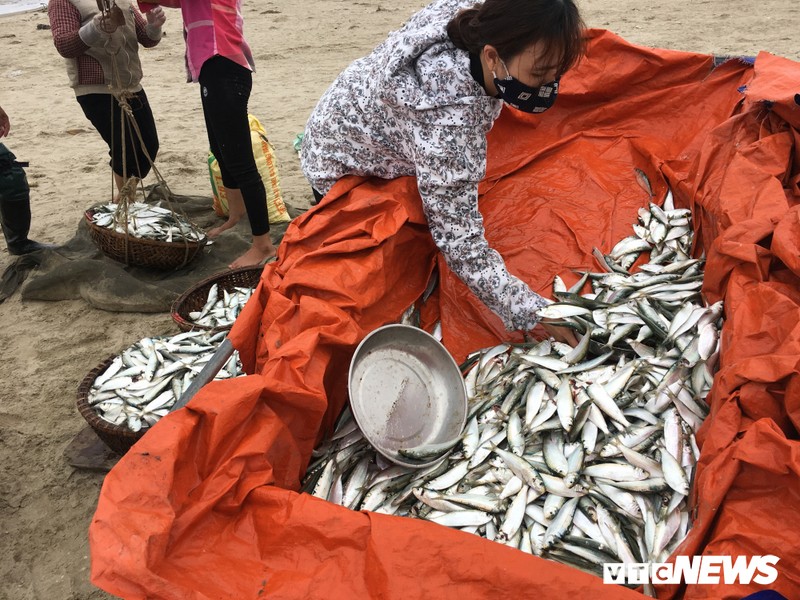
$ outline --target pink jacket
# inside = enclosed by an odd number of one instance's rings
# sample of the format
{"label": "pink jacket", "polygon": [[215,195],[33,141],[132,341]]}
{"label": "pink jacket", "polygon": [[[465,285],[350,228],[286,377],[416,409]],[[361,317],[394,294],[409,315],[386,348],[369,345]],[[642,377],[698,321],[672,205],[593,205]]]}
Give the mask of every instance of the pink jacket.
{"label": "pink jacket", "polygon": [[[184,34],[186,42],[186,62],[189,80],[197,82],[201,68],[205,61],[216,55],[221,55],[251,70],[255,70],[252,53],[243,36],[243,19],[241,9],[241,0],[190,0],[183,2],[179,0],[159,0],[157,3],[165,7],[181,9],[184,26]],[[140,2],[139,7],[144,12],[156,5]]]}

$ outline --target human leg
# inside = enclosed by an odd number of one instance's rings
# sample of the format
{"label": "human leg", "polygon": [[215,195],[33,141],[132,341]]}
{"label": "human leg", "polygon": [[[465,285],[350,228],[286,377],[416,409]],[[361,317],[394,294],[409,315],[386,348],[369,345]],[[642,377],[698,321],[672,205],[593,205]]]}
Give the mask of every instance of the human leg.
{"label": "human leg", "polygon": [[209,238],[214,239],[219,236],[222,232],[231,228],[237,224],[246,213],[246,209],[244,203],[240,190],[235,188],[225,188],[225,195],[228,207],[228,219],[221,225],[208,230],[207,234]]}
{"label": "human leg", "polygon": [[253,236],[253,242],[250,249],[231,263],[228,267],[232,269],[261,265],[276,256],[277,250],[271,240],[268,232],[259,236]]}
{"label": "human leg", "polygon": [[0,224],[10,254],[15,255],[27,254],[42,249],[54,247],[30,240],[27,236],[29,232],[31,223],[30,190],[23,167],[26,163],[16,163],[14,154],[7,149],[4,144],[0,144]]}
{"label": "human leg", "polygon": [[[114,183],[117,194],[124,187],[125,181],[121,175],[119,175],[112,170]],[[115,199],[115,201],[118,200],[118,195]]]}
{"label": "human leg", "polygon": [[112,148],[114,147],[114,124],[112,120],[114,115],[112,105],[116,104],[113,98],[110,94],[86,94],[77,96],[77,100],[82,109],[84,114],[106,143],[109,149],[109,164],[112,168],[112,176],[117,190],[120,190],[124,182],[121,170],[118,174],[114,168]]}
{"label": "human leg", "polygon": [[248,70],[223,57],[214,57],[204,64],[199,77],[203,109],[211,150],[218,162],[229,203],[229,219],[225,224],[208,232],[210,236],[215,236],[234,225],[245,212],[248,216],[254,241],[250,250],[230,265],[235,267],[259,263],[275,255],[275,250],[269,238],[269,223],[266,202],[266,191],[253,155],[248,118],[247,105],[252,85],[252,76]]}
{"label": "human leg", "polygon": [[221,225],[207,230],[208,237],[212,239],[217,237],[223,232],[235,226],[246,213],[244,202],[239,189],[235,187],[229,187],[233,177],[227,170],[227,164],[221,158],[222,152],[215,133],[217,127],[216,121],[213,117],[218,108],[214,98],[209,99],[208,85],[214,90],[222,83],[217,81],[219,77],[212,59],[205,64],[199,78],[201,94],[201,100],[210,150],[217,160],[223,182],[223,186],[228,207],[228,219]]}
{"label": "human leg", "polygon": [[[143,178],[148,174],[151,168],[150,160],[154,160],[159,148],[158,138],[152,113],[146,96],[143,90],[128,98],[135,125],[128,119],[123,120],[121,107],[112,94],[90,94],[78,96],[77,99],[85,115],[108,146],[115,188],[119,192],[129,177]],[[122,146],[123,137],[125,141],[124,152]]]}
{"label": "human leg", "polygon": [[122,121],[119,106],[116,107],[116,111],[120,118],[120,132],[123,122],[128,123],[125,132],[126,144],[125,171],[128,175],[143,179],[148,175],[155,160],[159,149],[159,140],[154,118],[148,99],[144,90],[140,90],[127,100],[132,112],[133,121],[128,120]]}

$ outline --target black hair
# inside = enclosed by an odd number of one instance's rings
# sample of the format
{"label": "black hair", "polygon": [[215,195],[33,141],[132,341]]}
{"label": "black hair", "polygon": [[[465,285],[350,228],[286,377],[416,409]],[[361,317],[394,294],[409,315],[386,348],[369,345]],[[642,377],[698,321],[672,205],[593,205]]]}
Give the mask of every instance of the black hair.
{"label": "black hair", "polygon": [[545,41],[552,50],[548,53],[554,58],[558,73],[564,73],[578,62],[585,52],[585,27],[574,0],[486,0],[481,4],[460,11],[447,25],[447,34],[456,47],[478,55],[487,44],[496,49],[501,59],[508,60],[538,41]]}

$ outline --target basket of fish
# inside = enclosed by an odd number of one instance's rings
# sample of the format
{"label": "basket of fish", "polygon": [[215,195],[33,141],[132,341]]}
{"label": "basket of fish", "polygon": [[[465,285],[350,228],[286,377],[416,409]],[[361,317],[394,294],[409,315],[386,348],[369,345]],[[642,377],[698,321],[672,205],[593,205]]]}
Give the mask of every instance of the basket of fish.
{"label": "basket of fish", "polygon": [[[619,242],[609,254],[594,253],[604,272],[584,272],[578,282],[568,289],[559,277],[554,277],[554,301],[539,313],[545,321],[573,330],[576,338],[571,345],[549,338],[520,344],[504,343],[472,353],[461,367],[468,395],[467,425],[444,457],[423,468],[397,467],[370,446],[347,409],[340,418],[332,437],[316,449],[301,490],[349,508],[423,519],[451,527],[601,576],[604,563],[663,563],[685,539],[691,524],[689,496],[699,455],[696,434],[710,410],[706,402],[717,363],[723,303],[707,305],[701,295],[704,259],[691,258],[692,233],[689,211],[672,208],[669,196],[663,209],[655,205],[642,209],[634,235]],[[643,252],[649,252],[649,260],[628,271]]]}
{"label": "basket of fish", "polygon": [[[206,332],[185,332],[172,336],[145,337],[119,354],[109,357],[88,373],[78,388],[77,409],[99,437],[115,452],[123,454],[134,444],[161,418],[166,415],[215,352],[225,336],[224,332],[213,334]],[[216,374],[215,380],[235,377],[242,374],[237,351]]]}
{"label": "basket of fish", "polygon": [[109,203],[93,207],[84,212],[92,240],[105,255],[127,265],[169,270],[183,267],[196,257],[208,240],[205,233],[183,217],[166,208],[141,202],[127,203]]}
{"label": "basket of fish", "polygon": [[182,331],[199,330],[221,331],[230,329],[244,306],[251,296],[261,277],[263,266],[234,269],[206,278],[190,288],[174,301],[171,311],[171,316]]}

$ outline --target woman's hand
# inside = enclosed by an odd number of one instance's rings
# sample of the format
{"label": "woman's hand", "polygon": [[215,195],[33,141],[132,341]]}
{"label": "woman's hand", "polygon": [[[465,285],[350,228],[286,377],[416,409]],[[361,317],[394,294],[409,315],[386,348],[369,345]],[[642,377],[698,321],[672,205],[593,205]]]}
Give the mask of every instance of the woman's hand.
{"label": "woman's hand", "polygon": [[[93,24],[98,30],[107,34],[111,34],[116,31],[120,24],[119,20],[114,13],[106,17],[101,13],[99,13],[93,17]],[[124,15],[122,18],[122,22],[124,25]],[[115,6],[118,12],[120,9]]]}
{"label": "woman's hand", "polygon": [[8,116],[6,112],[0,106],[0,138],[6,136],[10,130],[10,121]]}
{"label": "woman's hand", "polygon": [[548,335],[558,341],[566,343],[574,347],[578,344],[578,340],[573,330],[569,328],[550,324],[545,321],[540,321],[539,325],[543,328]]}
{"label": "woman's hand", "polygon": [[156,5],[145,13],[148,25],[152,26],[154,28],[161,28],[166,21],[166,15],[161,7],[161,6]]}

